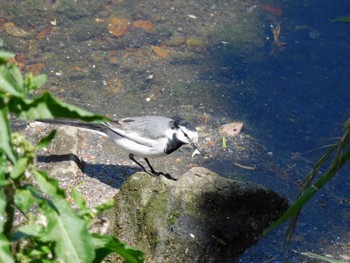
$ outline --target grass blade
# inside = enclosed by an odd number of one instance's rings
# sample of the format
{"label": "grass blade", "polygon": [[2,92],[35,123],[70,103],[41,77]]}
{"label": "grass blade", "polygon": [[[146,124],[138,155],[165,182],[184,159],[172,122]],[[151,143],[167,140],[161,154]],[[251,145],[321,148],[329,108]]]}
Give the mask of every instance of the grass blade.
{"label": "grass blade", "polygon": [[317,259],[328,262],[333,263],[346,263],[345,261],[334,259],[327,257],[319,255],[309,252],[302,252],[299,254],[306,256],[310,258]]}

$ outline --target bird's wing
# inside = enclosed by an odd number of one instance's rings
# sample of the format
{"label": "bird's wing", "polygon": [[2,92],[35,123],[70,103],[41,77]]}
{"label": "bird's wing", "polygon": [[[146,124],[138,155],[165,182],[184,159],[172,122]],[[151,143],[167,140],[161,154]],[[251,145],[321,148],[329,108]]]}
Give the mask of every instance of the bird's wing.
{"label": "bird's wing", "polygon": [[106,126],[118,135],[141,144],[151,147],[153,146],[156,140],[160,140],[167,137],[166,130],[173,126],[174,120],[166,117],[158,116],[143,116],[145,117],[140,117],[126,118],[105,123]]}

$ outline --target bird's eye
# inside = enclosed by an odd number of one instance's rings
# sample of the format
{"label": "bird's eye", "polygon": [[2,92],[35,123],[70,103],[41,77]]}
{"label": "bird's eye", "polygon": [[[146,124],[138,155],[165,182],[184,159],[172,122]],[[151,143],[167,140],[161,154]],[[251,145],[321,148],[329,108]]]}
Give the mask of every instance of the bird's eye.
{"label": "bird's eye", "polygon": [[187,133],[184,133],[185,137],[190,141],[188,142],[192,142],[192,140],[188,135]]}

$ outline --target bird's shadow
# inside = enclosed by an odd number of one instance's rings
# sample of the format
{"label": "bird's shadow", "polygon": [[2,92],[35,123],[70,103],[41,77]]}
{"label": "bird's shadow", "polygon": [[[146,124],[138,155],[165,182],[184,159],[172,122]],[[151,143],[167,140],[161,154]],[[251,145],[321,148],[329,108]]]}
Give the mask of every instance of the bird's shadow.
{"label": "bird's shadow", "polygon": [[125,181],[129,176],[138,171],[143,171],[137,167],[121,165],[105,164],[92,164],[84,161],[74,154],[62,154],[60,155],[37,155],[37,162],[47,164],[67,161],[71,161],[75,162],[81,171],[83,173],[90,177],[98,180],[103,183],[108,185],[114,188],[119,189]]}

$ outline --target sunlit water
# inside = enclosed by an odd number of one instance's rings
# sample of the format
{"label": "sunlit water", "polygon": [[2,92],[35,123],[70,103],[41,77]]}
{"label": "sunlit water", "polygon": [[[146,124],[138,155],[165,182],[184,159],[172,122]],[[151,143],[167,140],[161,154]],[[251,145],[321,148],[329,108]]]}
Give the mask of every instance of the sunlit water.
{"label": "sunlit water", "polygon": [[[216,159],[198,160],[198,164],[205,166],[225,176],[237,174],[268,187],[292,200],[298,195],[298,183],[310,170],[313,164],[324,151],[323,146],[334,142],[341,135],[343,123],[350,113],[350,89],[349,85],[350,67],[349,24],[331,22],[330,19],[349,14],[348,1],[280,1],[265,3],[254,1],[215,1],[157,2],[137,1],[108,1],[93,4],[79,1],[45,1],[38,6],[32,6],[24,1],[17,5],[1,0],[0,44],[2,48],[17,53],[24,53],[26,57],[23,63],[27,65],[44,63],[43,72],[49,75],[49,81],[45,88],[64,100],[85,108],[118,117],[149,114],[157,114],[182,117],[204,128],[208,132],[229,121],[244,121],[244,133],[253,139],[251,145],[244,145],[252,151],[250,161],[257,166],[257,171],[243,171],[232,165],[234,158],[240,158],[238,149],[232,148],[222,150],[220,142],[214,150]],[[321,254],[334,253],[334,249],[345,244],[349,247],[350,215],[348,166],[319,193],[303,211],[295,239],[290,248],[297,251],[310,251]],[[240,262],[283,262],[283,247],[281,243],[283,232],[282,228],[261,241],[240,258]],[[153,22],[156,29],[150,32],[143,29],[130,28],[124,37],[116,38],[110,35],[108,27],[109,17],[123,17],[133,21],[144,20]],[[4,24],[11,22],[35,35],[47,31],[40,36],[15,37],[4,29]],[[268,12],[261,7],[265,4],[284,10],[282,14]],[[291,252],[290,257],[293,263],[306,259],[297,253]],[[278,36],[279,43],[273,41],[273,30],[279,26],[281,30]],[[155,53],[153,46],[161,46],[166,53]],[[209,117],[208,121],[202,116],[205,112]],[[217,142],[222,138],[212,138]]]}

